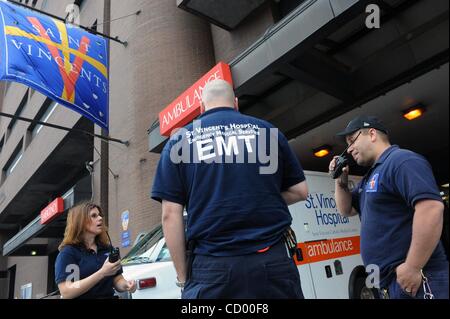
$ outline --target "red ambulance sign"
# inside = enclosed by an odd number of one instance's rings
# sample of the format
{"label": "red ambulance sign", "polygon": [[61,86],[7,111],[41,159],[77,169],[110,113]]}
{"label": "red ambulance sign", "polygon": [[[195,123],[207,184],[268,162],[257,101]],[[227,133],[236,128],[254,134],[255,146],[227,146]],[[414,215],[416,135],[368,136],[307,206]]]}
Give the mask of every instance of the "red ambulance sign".
{"label": "red ambulance sign", "polygon": [[159,114],[160,130],[161,135],[166,136],[170,136],[171,132],[176,129],[184,126],[192,121],[200,115],[201,105],[201,97],[203,89],[208,82],[218,79],[222,79],[233,85],[231,71],[229,65],[222,62],[220,62],[193,85],[176,99]]}

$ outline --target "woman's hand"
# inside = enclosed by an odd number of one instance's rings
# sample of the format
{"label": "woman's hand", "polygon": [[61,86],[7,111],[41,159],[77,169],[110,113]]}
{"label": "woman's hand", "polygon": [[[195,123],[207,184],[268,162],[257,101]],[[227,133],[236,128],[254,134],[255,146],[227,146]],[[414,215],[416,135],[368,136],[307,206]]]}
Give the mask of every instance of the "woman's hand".
{"label": "woman's hand", "polygon": [[91,289],[103,279],[106,277],[114,276],[118,271],[121,267],[120,260],[115,263],[110,263],[107,257],[105,261],[100,270],[88,277],[81,280],[78,280],[73,283],[69,281],[65,281],[59,284],[58,287],[64,299],[70,299],[78,297],[85,293]]}
{"label": "woman's hand", "polygon": [[129,291],[127,292],[133,293],[135,292],[137,288],[136,281],[134,280],[127,280],[129,281],[125,281],[124,287],[124,291]]}
{"label": "woman's hand", "polygon": [[114,286],[117,291],[122,292],[128,292],[133,293],[135,292],[137,288],[137,284],[136,280],[126,280],[123,276],[122,274],[118,275],[114,278]]}
{"label": "woman's hand", "polygon": [[119,259],[118,261],[114,263],[110,263],[108,258],[106,258],[105,262],[102,267],[99,271],[102,275],[104,277],[108,277],[113,276],[117,273],[121,266],[121,262]]}

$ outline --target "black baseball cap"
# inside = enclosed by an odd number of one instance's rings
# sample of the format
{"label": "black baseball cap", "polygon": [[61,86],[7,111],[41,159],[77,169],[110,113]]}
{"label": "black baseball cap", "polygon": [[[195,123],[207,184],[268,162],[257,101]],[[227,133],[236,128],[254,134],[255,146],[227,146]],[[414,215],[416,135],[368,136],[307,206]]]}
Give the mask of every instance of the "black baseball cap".
{"label": "black baseball cap", "polygon": [[373,116],[359,116],[357,117],[351,121],[349,123],[344,131],[338,133],[337,136],[344,137],[348,135],[350,135],[357,131],[361,129],[364,129],[373,128],[382,132],[388,135],[388,131],[382,123],[377,117]]}

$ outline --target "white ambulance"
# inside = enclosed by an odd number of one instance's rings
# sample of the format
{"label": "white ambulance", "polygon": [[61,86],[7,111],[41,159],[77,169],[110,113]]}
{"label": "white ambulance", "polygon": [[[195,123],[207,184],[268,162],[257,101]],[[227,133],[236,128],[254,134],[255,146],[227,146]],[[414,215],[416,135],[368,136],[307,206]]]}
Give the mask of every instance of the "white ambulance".
{"label": "white ambulance", "polygon": [[[307,200],[289,206],[293,220],[292,227],[296,233],[298,245],[302,256],[296,263],[301,277],[302,289],[306,299],[336,299],[340,298],[351,299],[371,299],[376,297],[376,291],[365,287],[366,274],[360,254],[360,221],[359,216],[349,217],[344,217],[338,212],[334,196],[334,181],[327,173],[305,171],[309,192]],[[359,177],[349,177],[349,188],[355,187],[360,179]]]}
{"label": "white ambulance", "polygon": [[[366,274],[361,260],[359,243],[360,221],[358,216],[347,218],[341,216],[337,210],[334,198],[334,182],[328,174],[317,172],[305,171],[309,190],[309,196],[307,200],[289,206],[293,221],[292,227],[296,234],[299,248],[302,253],[303,258],[296,260],[301,278],[302,289],[306,299],[371,299],[375,297],[375,292],[365,287]],[[133,299],[173,298],[181,298],[180,290],[175,284],[176,274],[162,233],[161,225],[141,239],[123,260],[124,276],[128,279],[137,280],[139,289],[132,295]],[[360,178],[350,177],[350,187],[355,186]]]}

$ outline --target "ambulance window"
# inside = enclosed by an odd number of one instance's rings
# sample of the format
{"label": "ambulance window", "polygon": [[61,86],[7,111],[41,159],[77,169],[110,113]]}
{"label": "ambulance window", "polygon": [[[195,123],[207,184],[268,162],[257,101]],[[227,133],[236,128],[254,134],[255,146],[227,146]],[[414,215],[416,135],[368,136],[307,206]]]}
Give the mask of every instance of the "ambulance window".
{"label": "ambulance window", "polygon": [[340,260],[338,260],[334,261],[334,263],[335,271],[336,275],[342,275],[343,273],[342,264]]}
{"label": "ambulance window", "polygon": [[327,278],[331,278],[332,276],[332,271],[330,266],[328,264],[326,267],[325,265],[325,270]]}

